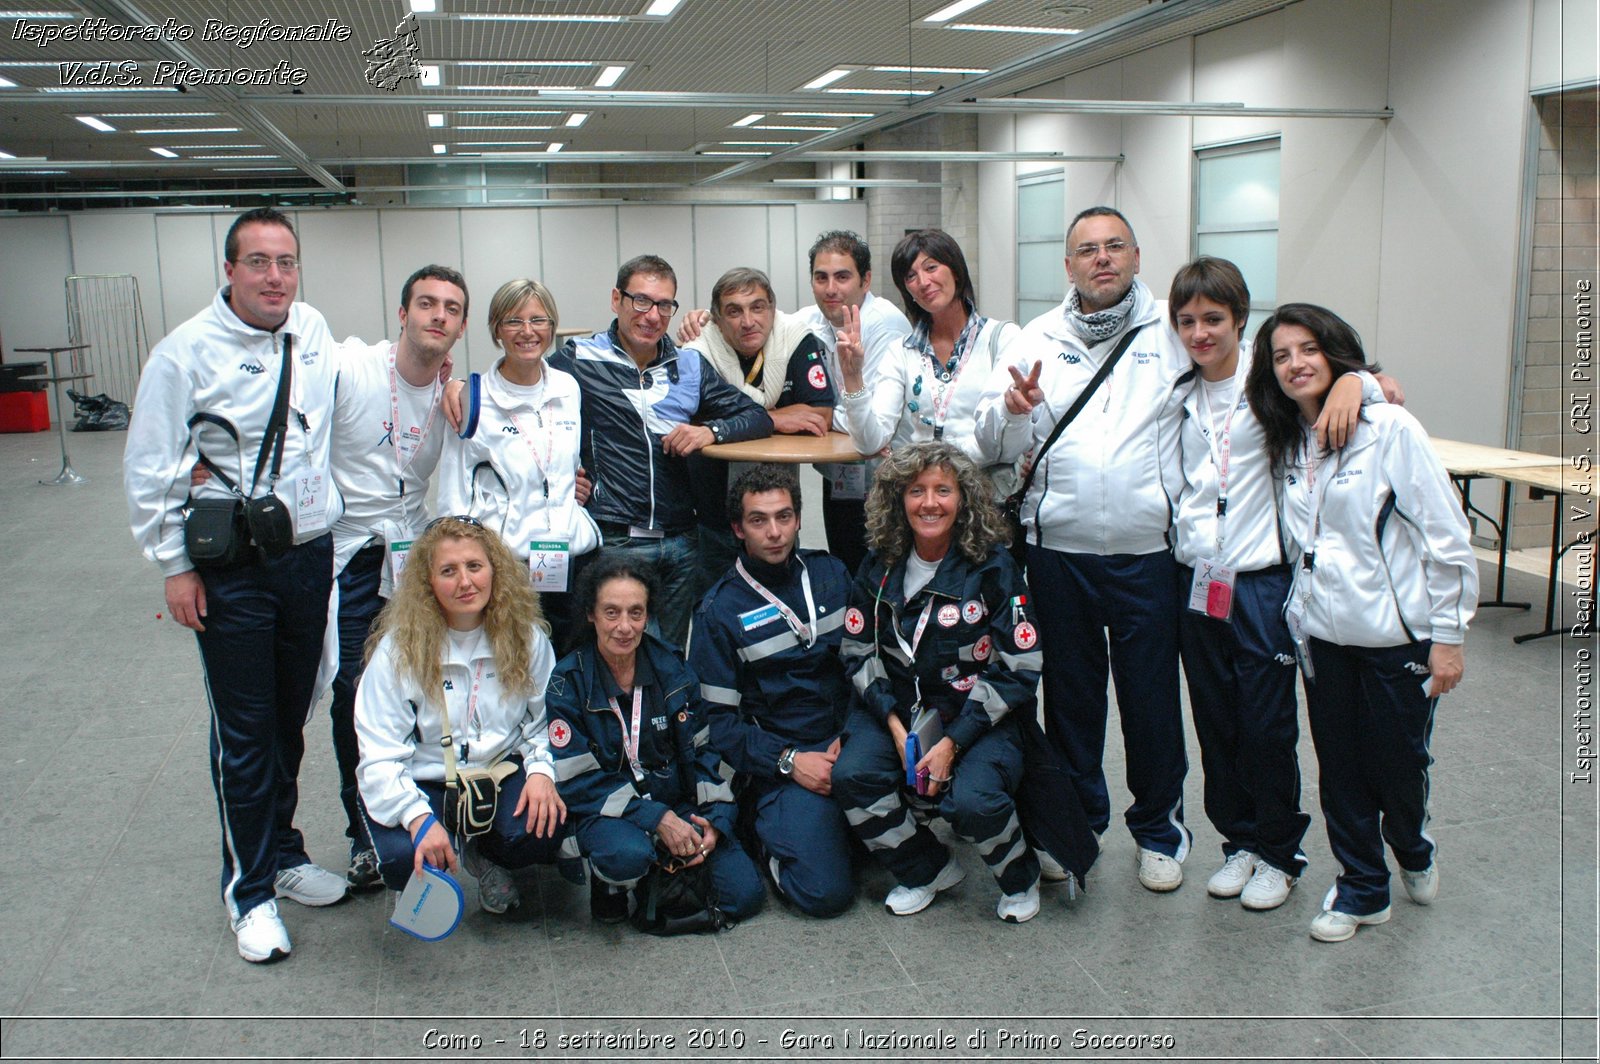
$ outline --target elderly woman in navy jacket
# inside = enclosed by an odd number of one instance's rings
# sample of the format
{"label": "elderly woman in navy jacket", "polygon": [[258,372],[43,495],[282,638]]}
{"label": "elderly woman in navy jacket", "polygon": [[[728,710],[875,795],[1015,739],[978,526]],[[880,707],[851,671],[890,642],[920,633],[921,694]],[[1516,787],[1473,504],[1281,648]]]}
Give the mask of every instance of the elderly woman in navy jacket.
{"label": "elderly woman in navy jacket", "polygon": [[[858,835],[899,881],[884,903],[894,915],[913,915],[965,876],[958,862],[912,811],[917,806],[946,818],[962,838],[975,842],[1002,890],[996,914],[1008,922],[1028,921],[1039,911],[1040,862],[1022,833],[1015,802],[1024,764],[1016,714],[1034,715],[1041,657],[1022,576],[1004,546],[1009,533],[992,500],[993,484],[966,455],[947,442],[911,444],[884,461],[867,501],[868,539],[873,548],[857,577],[845,618],[844,659],[857,697],[833,776],[833,790]],[[920,748],[914,761],[907,753],[907,735],[917,734]],[[919,779],[908,788],[908,773]]]}
{"label": "elderly woman in navy jacket", "polygon": [[628,918],[628,892],[659,859],[670,859],[687,866],[708,863],[720,910],[735,921],[756,913],[764,902],[765,887],[734,835],[735,805],[731,789],[718,773],[719,756],[712,747],[698,680],[677,651],[645,631],[658,595],[654,570],[625,554],[605,551],[586,569],[580,581],[579,606],[590,627],[577,649],[558,662],[548,687],[549,737],[557,778],[579,846],[593,870],[591,912],[596,920],[613,924]]}

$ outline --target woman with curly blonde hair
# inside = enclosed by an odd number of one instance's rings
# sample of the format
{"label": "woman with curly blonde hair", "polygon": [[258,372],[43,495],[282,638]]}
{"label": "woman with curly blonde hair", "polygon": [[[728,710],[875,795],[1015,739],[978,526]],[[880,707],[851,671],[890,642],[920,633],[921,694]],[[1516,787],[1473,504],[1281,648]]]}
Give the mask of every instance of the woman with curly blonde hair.
{"label": "woman with curly blonde hair", "polygon": [[856,578],[845,618],[841,652],[856,695],[843,746],[833,769],[833,790],[857,835],[898,881],[885,903],[893,915],[911,916],[964,878],[964,870],[915,813],[936,813],[978,848],[1001,890],[996,915],[1015,924],[1038,914],[1041,863],[1021,832],[1015,799],[1024,763],[1019,719],[1034,717],[1041,658],[1022,576],[1005,547],[1007,532],[992,501],[993,484],[967,456],[947,442],[908,445],[883,462],[867,501],[869,554]]}
{"label": "woman with curly blonde hair", "polygon": [[432,522],[413,545],[397,587],[368,644],[369,661],[356,696],[355,721],[361,754],[357,777],[367,823],[385,884],[398,891],[424,863],[457,871],[456,841],[444,827],[446,794],[445,728],[459,769],[492,767],[506,761],[521,767],[502,781],[493,825],[485,834],[466,841],[461,860],[478,882],[480,903],[487,912],[502,913],[519,900],[508,870],[555,859],[566,808],[556,791],[543,696],[555,659],[536,598],[519,561],[500,537],[471,517],[443,517]]}

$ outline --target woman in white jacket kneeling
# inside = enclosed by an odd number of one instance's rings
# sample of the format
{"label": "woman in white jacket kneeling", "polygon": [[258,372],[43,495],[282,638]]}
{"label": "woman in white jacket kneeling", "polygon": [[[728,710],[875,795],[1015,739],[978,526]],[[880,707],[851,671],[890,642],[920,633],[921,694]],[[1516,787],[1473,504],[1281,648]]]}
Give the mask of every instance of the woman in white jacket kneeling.
{"label": "woman in white jacket kneeling", "polygon": [[[399,891],[424,862],[455,872],[462,866],[478,881],[480,903],[487,912],[502,913],[519,901],[508,870],[555,861],[567,809],[556,791],[543,696],[555,659],[526,570],[497,535],[470,517],[443,517],[432,522],[413,545],[392,600],[382,614],[368,647],[369,660],[356,697],[355,720],[361,756],[356,778],[384,884]],[[458,863],[457,848],[464,841],[446,829],[447,777],[451,773],[503,764],[516,766],[502,781],[491,826],[465,843]]]}
{"label": "woman in white jacket kneeling", "polygon": [[1434,842],[1427,833],[1431,730],[1438,697],[1454,688],[1464,673],[1463,640],[1477,603],[1478,573],[1463,511],[1422,426],[1401,407],[1382,404],[1367,406],[1352,438],[1339,451],[1320,450],[1311,429],[1336,378],[1369,366],[1355,330],[1331,312],[1309,304],[1286,304],[1263,323],[1254,342],[1247,392],[1273,462],[1283,526],[1294,577],[1285,613],[1305,680],[1309,720],[1320,768],[1320,796],[1333,854],[1344,868],[1310,928],[1313,939],[1334,943],[1352,937],[1360,926],[1390,919],[1390,878],[1382,847],[1389,843],[1411,901],[1426,906],[1436,895],[1439,881]]}

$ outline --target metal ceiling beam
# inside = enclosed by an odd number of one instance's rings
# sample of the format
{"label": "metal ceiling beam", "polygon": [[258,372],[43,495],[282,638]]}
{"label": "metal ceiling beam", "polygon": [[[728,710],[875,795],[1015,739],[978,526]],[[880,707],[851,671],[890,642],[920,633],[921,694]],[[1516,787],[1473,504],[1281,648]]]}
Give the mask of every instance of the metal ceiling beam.
{"label": "metal ceiling beam", "polygon": [[[224,188],[177,190],[107,190],[16,193],[0,190],[0,200],[55,200],[214,198],[249,194],[278,196],[333,195],[360,197],[368,194],[449,191],[483,191],[485,186],[478,184],[406,185],[354,186],[339,194],[320,186],[299,187]],[[866,185],[870,187],[930,188],[941,187],[948,183],[910,179],[834,180],[787,179],[768,183],[732,183],[723,187],[760,189],[770,192],[774,185],[799,188]],[[676,182],[617,182],[604,185],[605,190],[685,190],[693,187],[689,181]],[[537,182],[520,184],[516,188],[553,191],[596,190],[593,182]],[[517,206],[502,203],[485,206]],[[452,206],[474,206],[469,203]]]}
{"label": "metal ceiling beam", "polygon": [[[343,184],[330,172],[315,162],[288,136],[250,104],[241,101],[240,94],[230,88],[222,86],[197,85],[186,96],[202,98],[217,104],[239,125],[248,129],[290,163],[298,167],[311,179],[334,192],[346,191]],[[78,0],[80,6],[117,24],[140,26],[160,26],[160,22],[150,17],[130,0]],[[182,43],[169,40],[163,33],[153,46],[175,60],[199,69],[209,69],[208,65]]]}

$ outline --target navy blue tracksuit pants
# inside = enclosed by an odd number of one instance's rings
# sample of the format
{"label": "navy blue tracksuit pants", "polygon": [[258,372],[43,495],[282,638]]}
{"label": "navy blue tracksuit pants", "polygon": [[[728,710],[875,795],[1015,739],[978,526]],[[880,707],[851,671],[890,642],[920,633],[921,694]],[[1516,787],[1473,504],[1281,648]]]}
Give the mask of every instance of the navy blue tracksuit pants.
{"label": "navy blue tracksuit pants", "polygon": [[276,872],[309,862],[302,836],[292,823],[298,800],[298,774],[304,750],[304,731],[321,654],[332,582],[332,536],[327,534],[275,558],[228,570],[201,572],[207,600],[205,631],[197,633],[211,711],[210,759],[222,830],[221,896],[233,920],[273,898]]}
{"label": "navy blue tracksuit pants", "polygon": [[1036,610],[1043,656],[1045,731],[1066,759],[1091,827],[1099,834],[1109,827],[1110,801],[1102,765],[1108,712],[1107,680],[1114,679],[1126,754],[1126,775],[1133,800],[1124,817],[1138,845],[1183,860],[1191,838],[1183,823],[1183,787],[1187,766],[1178,682],[1178,611],[1176,563],[1170,553],[1107,556],[1060,552],[1030,544],[1027,575]]}
{"label": "navy blue tracksuit pants", "polygon": [[830,917],[845,912],[852,904],[856,893],[851,856],[851,832],[840,805],[830,796],[819,795],[790,780],[751,779],[740,801],[752,807],[754,834],[762,852],[756,856],[775,862],[774,878],[783,896],[801,912],[814,917]]}
{"label": "navy blue tracksuit pants", "polygon": [[350,841],[352,856],[369,845],[356,780],[359,752],[353,719],[356,691],[364,666],[364,648],[373,625],[385,602],[379,595],[385,550],[383,544],[373,544],[358,551],[338,577],[339,595],[338,617],[339,665],[333,684],[330,714],[333,743],[339,775],[340,796],[347,820],[346,835]]}
{"label": "navy blue tracksuit pants", "polygon": [[1423,872],[1434,862],[1435,842],[1427,835],[1430,754],[1429,745],[1437,699],[1427,698],[1422,690],[1432,641],[1381,648],[1343,646],[1312,638],[1310,643],[1315,679],[1306,683],[1309,720],[1319,763],[1321,803],[1333,854],[1343,867],[1330,908],[1355,915],[1370,915],[1389,906],[1389,873],[1382,851],[1386,840],[1403,870]]}
{"label": "navy blue tracksuit pants", "polygon": [[[886,726],[858,707],[849,718],[846,738],[833,770],[833,794],[856,834],[902,885],[914,887],[931,883],[949,858],[945,846],[913,814],[911,804],[920,800],[906,786],[906,771]],[[1039,863],[1022,832],[1014,798],[1024,770],[1021,744],[1015,723],[1004,718],[957,757],[950,782],[929,804],[962,838],[974,843],[1004,894],[1026,892],[1040,877]]]}
{"label": "navy blue tracksuit pants", "polygon": [[[1217,620],[1187,608],[1180,615],[1181,652],[1193,719],[1201,749],[1206,814],[1222,836],[1225,857],[1244,849],[1296,878],[1307,864],[1300,846],[1311,819],[1300,807],[1300,779],[1297,755],[1298,728],[1293,644],[1281,612],[1293,577],[1288,565],[1237,574],[1233,590],[1231,620]],[[1179,592],[1186,603],[1193,577],[1193,568],[1179,566]]]}

